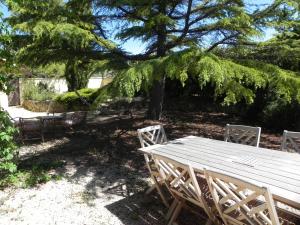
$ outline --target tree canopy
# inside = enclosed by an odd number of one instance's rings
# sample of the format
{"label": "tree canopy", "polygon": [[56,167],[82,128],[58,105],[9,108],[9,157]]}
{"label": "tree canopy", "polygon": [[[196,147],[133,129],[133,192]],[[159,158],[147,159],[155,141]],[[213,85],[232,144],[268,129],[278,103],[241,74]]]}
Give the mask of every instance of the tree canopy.
{"label": "tree canopy", "polygon": [[[95,64],[99,67],[116,71],[116,75],[112,84],[104,88],[98,99],[99,102],[104,96],[134,96],[137,92],[144,90],[149,94],[150,100],[149,114],[151,118],[160,119],[162,111],[166,78],[180,80],[183,86],[188,77],[195,77],[200,87],[211,85],[215,91],[215,95],[223,98],[223,104],[234,104],[240,101],[251,103],[255,100],[255,93],[257,89],[273,87],[279,97],[283,97],[289,100],[299,100],[298,85],[298,74],[280,68],[271,64],[278,65],[285,69],[296,70],[295,60],[299,63],[299,6],[296,0],[277,0],[268,5],[248,4],[248,1],[236,0],[219,0],[215,1],[197,0],[179,0],[173,1],[145,0],[104,0],[74,0],[24,1],[6,0],[12,15],[7,19],[17,33],[13,39],[18,47],[18,58],[20,62],[33,66],[45,65],[51,63],[65,63],[65,77],[69,82],[70,90],[84,86],[91,71],[95,69]],[[147,46],[144,52],[136,54],[129,53],[122,49],[122,43],[130,40],[140,40]],[[273,27],[279,32],[278,36],[266,43],[257,45],[256,38],[263,35],[263,30],[268,27]],[[284,60],[289,60],[291,66],[287,68]],[[257,59],[265,63],[253,63]],[[221,49],[227,54],[219,54]],[[271,57],[275,48],[277,53]],[[244,49],[243,54],[239,53]]]}
{"label": "tree canopy", "polygon": [[18,1],[8,0],[7,4],[11,12],[11,15],[8,20],[10,24],[18,33],[14,36],[15,44],[19,46],[17,55],[19,61],[33,67],[55,63],[63,63],[66,65],[65,70],[65,76],[69,85],[69,90],[73,90],[84,87],[87,84],[90,65],[93,61],[95,48],[97,51],[97,58],[101,58],[103,54],[107,53],[107,49],[111,49],[115,46],[100,36],[96,35],[96,31],[93,18],[91,2],[74,0],[68,1],[57,0],[43,1]]}

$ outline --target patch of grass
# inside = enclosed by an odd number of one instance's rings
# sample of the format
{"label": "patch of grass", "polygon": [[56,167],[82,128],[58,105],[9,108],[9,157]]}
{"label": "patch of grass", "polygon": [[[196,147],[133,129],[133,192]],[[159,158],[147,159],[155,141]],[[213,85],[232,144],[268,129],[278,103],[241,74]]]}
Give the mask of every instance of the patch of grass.
{"label": "patch of grass", "polygon": [[63,166],[64,162],[60,161],[54,161],[52,162],[46,162],[32,165],[31,167],[25,169],[21,169],[14,173],[0,179],[0,188],[11,187],[19,187],[26,188],[33,187],[39,184],[45,183],[51,180],[61,180],[63,176],[55,174],[51,174],[49,171],[52,169],[57,168]]}

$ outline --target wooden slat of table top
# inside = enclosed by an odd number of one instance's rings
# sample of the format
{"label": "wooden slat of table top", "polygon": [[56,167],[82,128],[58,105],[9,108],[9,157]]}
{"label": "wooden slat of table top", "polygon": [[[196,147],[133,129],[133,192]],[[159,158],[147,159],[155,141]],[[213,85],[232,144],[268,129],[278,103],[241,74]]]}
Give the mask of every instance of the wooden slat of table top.
{"label": "wooden slat of table top", "polygon": [[[294,179],[300,179],[298,170],[300,165],[299,166],[295,165],[290,161],[292,160],[278,162],[277,163],[276,158],[272,157],[267,158],[263,157],[259,157],[245,153],[245,154],[241,153],[240,151],[233,154],[232,152],[226,150],[223,150],[223,148],[219,146],[218,149],[210,149],[209,146],[205,145],[201,145],[201,154],[208,154],[208,156],[214,156],[215,158],[219,158],[223,159],[225,154],[229,161],[237,162],[239,158],[248,157],[254,161],[255,166],[260,166],[265,169],[264,170],[272,173],[279,174],[286,176],[291,177]],[[199,144],[197,145],[191,143],[189,146],[189,151],[196,151],[197,154],[199,154]],[[177,146],[173,147],[177,149]],[[280,171],[278,171],[278,168],[280,168]],[[260,153],[259,151],[256,155]],[[266,161],[268,162],[266,165]],[[227,143],[224,144],[227,145]],[[180,150],[182,150],[181,147]]]}
{"label": "wooden slat of table top", "polygon": [[145,148],[140,150],[144,152],[158,154],[172,159],[182,163],[189,164],[196,169],[200,171],[206,168],[225,173],[231,176],[248,181],[257,185],[269,187],[276,198],[295,207],[300,209],[300,154],[284,152],[231,143],[215,140],[191,136],[173,141],[165,145],[158,145]]}

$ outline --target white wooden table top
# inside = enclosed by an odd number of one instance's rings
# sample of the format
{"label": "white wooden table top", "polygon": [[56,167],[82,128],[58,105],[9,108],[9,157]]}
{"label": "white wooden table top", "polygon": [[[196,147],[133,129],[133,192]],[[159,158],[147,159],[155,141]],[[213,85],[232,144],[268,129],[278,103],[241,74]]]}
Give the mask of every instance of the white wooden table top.
{"label": "white wooden table top", "polygon": [[155,145],[148,147],[138,149],[146,154],[156,154],[170,158],[184,164],[190,164],[196,170],[202,172],[204,168],[230,175],[230,176],[244,180],[260,186],[268,187],[271,191],[275,199],[279,200],[300,210],[300,154],[296,153],[291,153],[249,146],[193,136],[189,136],[184,138],[178,139],[162,145]]}

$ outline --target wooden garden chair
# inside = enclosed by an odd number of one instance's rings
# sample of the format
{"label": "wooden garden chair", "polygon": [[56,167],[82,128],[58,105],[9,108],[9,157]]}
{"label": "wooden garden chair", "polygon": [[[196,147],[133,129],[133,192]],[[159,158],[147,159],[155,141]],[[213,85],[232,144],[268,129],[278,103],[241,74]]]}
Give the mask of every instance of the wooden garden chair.
{"label": "wooden garden chair", "polygon": [[26,141],[27,140],[34,140],[41,139],[44,143],[43,126],[41,122],[40,119],[36,118],[19,118],[19,122],[18,126],[20,130],[20,135],[22,142]]}
{"label": "wooden garden chair", "polygon": [[281,146],[281,150],[284,151],[295,152],[300,153],[300,132],[295,132],[284,130],[283,134],[283,138]]}
{"label": "wooden garden chair", "polygon": [[[154,125],[156,126],[151,126],[140,129],[137,130],[138,134],[138,137],[142,148],[157,144],[162,144],[167,142],[167,138],[164,129],[162,125]],[[162,189],[163,182],[163,178],[161,177],[159,172],[157,168],[154,163],[153,159],[148,154],[144,154],[145,159],[147,167],[150,173],[152,182],[153,182],[153,186],[148,189],[146,193],[147,194],[151,193],[153,190],[157,189],[158,192],[162,200],[166,207],[170,206],[164,193]]]}
{"label": "wooden garden chair", "polygon": [[165,157],[158,155],[154,154],[153,158],[161,174],[161,177],[163,177],[167,187],[174,198],[174,200],[170,208],[168,213],[167,218],[169,218],[168,225],[171,225],[175,222],[181,211],[182,207],[193,208],[197,208],[195,212],[200,215],[198,207],[202,208],[208,217],[206,223],[207,224],[211,224],[214,219],[209,206],[206,201],[205,197],[201,191],[198,180],[196,176],[193,168],[189,165],[185,165]]}
{"label": "wooden garden chair", "polygon": [[259,127],[255,127],[239,125],[233,125],[227,124],[225,128],[225,138],[224,138],[226,142],[230,142],[253,146],[258,147],[259,145],[261,132],[261,128]]}
{"label": "wooden garden chair", "polygon": [[209,188],[218,211],[225,225],[273,225],[294,224],[298,224],[298,222],[294,222],[286,218],[279,218],[276,209],[272,195],[268,188],[260,187],[236,178],[223,174],[207,170],[204,171]]}

